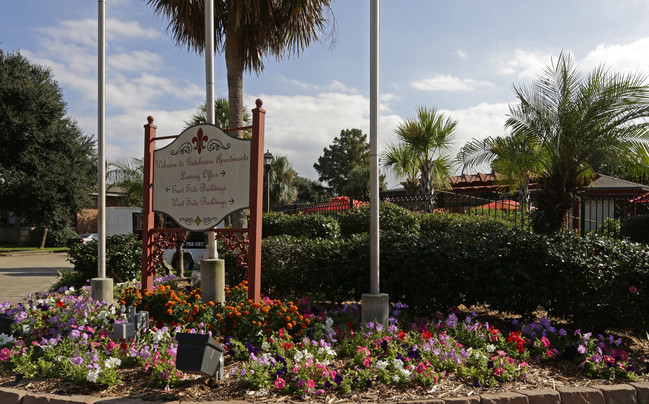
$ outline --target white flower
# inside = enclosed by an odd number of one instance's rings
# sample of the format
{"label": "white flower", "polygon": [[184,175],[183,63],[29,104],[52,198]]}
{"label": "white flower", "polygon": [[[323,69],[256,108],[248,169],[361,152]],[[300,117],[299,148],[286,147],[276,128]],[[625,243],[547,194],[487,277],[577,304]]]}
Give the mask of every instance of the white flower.
{"label": "white flower", "polygon": [[0,346],[3,346],[16,341],[14,337],[13,336],[2,333],[0,333]]}
{"label": "white flower", "polygon": [[378,360],[375,364],[375,366],[376,368],[381,370],[386,369],[387,365],[388,367],[388,362],[384,360]]}
{"label": "white flower", "polygon": [[104,365],[106,368],[110,368],[117,367],[121,365],[121,360],[118,358],[111,357],[105,361]]}
{"label": "white flower", "polygon": [[266,341],[264,341],[261,346],[262,350],[266,350],[265,351],[269,350],[270,346],[270,344]]}
{"label": "white flower", "polygon": [[399,369],[403,368],[403,362],[399,359],[396,358],[392,360],[392,364],[395,369]]}
{"label": "white flower", "polygon": [[495,346],[492,344],[488,344],[486,347],[486,351],[490,353],[493,353],[495,350]]}
{"label": "white flower", "polygon": [[331,317],[328,317],[325,322],[326,326],[328,327],[332,327],[332,326],[334,322]]}
{"label": "white flower", "polygon": [[95,383],[96,382],[99,375],[99,371],[97,370],[93,370],[89,371],[87,376],[86,379],[89,382]]}

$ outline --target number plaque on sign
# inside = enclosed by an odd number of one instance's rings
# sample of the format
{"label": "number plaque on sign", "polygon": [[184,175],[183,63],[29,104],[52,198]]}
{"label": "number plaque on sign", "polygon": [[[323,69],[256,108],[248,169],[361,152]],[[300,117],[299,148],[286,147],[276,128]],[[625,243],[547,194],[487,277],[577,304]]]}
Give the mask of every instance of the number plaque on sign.
{"label": "number plaque on sign", "polygon": [[204,231],[213,228],[222,221],[224,217],[238,210],[249,208],[251,141],[230,136],[214,125],[203,124],[186,129],[168,146],[154,151],[153,188],[153,210],[168,214],[182,227],[191,231]]}

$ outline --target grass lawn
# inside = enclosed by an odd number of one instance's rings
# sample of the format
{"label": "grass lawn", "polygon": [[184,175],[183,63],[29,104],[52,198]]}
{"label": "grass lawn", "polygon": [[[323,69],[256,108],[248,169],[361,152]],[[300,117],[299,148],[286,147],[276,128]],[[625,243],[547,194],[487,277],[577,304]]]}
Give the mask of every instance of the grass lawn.
{"label": "grass lawn", "polygon": [[67,247],[53,247],[45,248],[41,249],[37,247],[28,247],[6,246],[0,246],[0,253],[24,252],[50,253],[59,252],[65,252],[69,251]]}

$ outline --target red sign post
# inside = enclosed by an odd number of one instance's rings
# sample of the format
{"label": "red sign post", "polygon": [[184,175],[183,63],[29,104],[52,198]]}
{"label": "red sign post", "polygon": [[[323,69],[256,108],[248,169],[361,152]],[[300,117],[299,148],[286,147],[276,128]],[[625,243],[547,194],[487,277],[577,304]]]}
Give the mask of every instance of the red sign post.
{"label": "red sign post", "polygon": [[[202,163],[208,175],[207,182],[202,182],[197,186],[188,185],[185,189],[180,187],[174,181],[202,181],[199,174],[191,174],[178,167],[183,167],[183,162],[164,163],[158,162],[159,169],[165,169],[165,174],[156,176],[156,190],[154,195],[155,141],[165,139],[180,139],[183,148],[172,148],[169,154],[158,154],[170,158],[185,147],[193,147],[198,154],[207,147],[207,141],[215,137],[214,135],[205,135],[203,131],[216,130],[207,126],[196,129],[201,138],[191,142],[185,142],[186,132],[177,136],[156,137],[156,127],[153,123],[153,117],[149,116],[145,131],[144,182],[142,240],[142,292],[153,290],[153,277],[155,273],[153,235],[161,230],[155,228],[153,207],[154,197],[160,207],[167,206],[162,210],[180,211],[182,226],[189,230],[207,230],[216,226],[222,220],[226,201],[233,205],[242,193],[240,184],[246,180],[238,178],[233,184],[231,176],[223,183],[223,178],[226,174],[221,165],[209,167]],[[250,146],[250,170],[248,204],[238,201],[235,208],[250,208],[249,224],[247,229],[227,229],[231,232],[248,232],[250,245],[248,249],[248,296],[256,302],[260,301],[261,265],[261,247],[263,188],[263,155],[264,145],[265,111],[262,107],[263,103],[261,99],[256,99],[256,108],[252,110],[254,124],[250,127],[227,129],[232,131],[252,128],[252,139]],[[187,205],[204,199],[206,207],[201,207],[201,212],[194,221],[190,221],[184,201],[174,196],[174,188],[178,194],[194,194],[201,195],[202,190],[219,192],[219,198],[187,197]],[[245,148],[238,152],[241,157],[229,159],[240,161],[248,157]],[[219,142],[219,148],[228,150],[230,146]],[[235,193],[226,198],[221,195],[229,190]],[[216,207],[211,215],[209,205]],[[189,163],[195,162],[195,158],[190,158]],[[168,206],[163,204],[170,201],[172,205]],[[214,161],[223,161],[220,156]],[[190,154],[192,150],[180,152]]]}

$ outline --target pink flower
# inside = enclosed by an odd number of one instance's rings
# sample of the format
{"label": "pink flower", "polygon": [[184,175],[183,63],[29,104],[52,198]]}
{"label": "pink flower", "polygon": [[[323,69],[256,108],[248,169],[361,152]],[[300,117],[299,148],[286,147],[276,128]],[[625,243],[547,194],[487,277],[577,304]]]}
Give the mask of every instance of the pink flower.
{"label": "pink flower", "polygon": [[370,366],[371,362],[370,358],[368,355],[363,361],[363,366],[368,367]]}
{"label": "pink flower", "polygon": [[547,337],[543,336],[541,339],[542,343],[544,347],[548,347],[550,346],[550,342]]}
{"label": "pink flower", "polygon": [[285,387],[286,385],[286,384],[285,380],[280,377],[277,377],[277,378],[274,383],[274,384],[277,389],[281,389]]}
{"label": "pink flower", "polygon": [[2,348],[4,349],[0,350],[0,362],[6,362],[10,359],[11,355],[11,351],[7,348]]}
{"label": "pink flower", "polygon": [[422,362],[421,362],[417,365],[416,372],[416,373],[420,374],[424,373],[427,369],[427,365]]}
{"label": "pink flower", "polygon": [[637,294],[638,292],[638,291],[637,287],[633,286],[632,286],[628,288],[629,292],[633,294]]}
{"label": "pink flower", "polygon": [[554,353],[550,350],[548,350],[547,352],[546,350],[546,354],[549,358],[553,357]]}
{"label": "pink flower", "polygon": [[498,367],[500,368],[495,369],[493,373],[497,376],[502,375],[505,371],[502,367]]}
{"label": "pink flower", "polygon": [[315,382],[311,379],[310,379],[306,381],[306,384],[309,389],[312,389],[316,387],[316,386]]}

